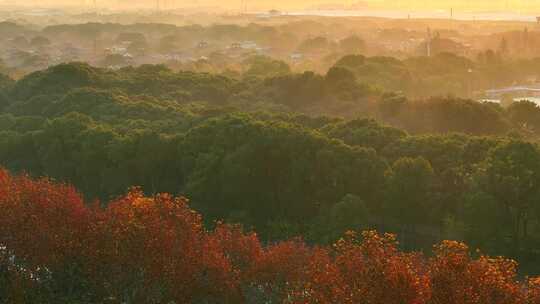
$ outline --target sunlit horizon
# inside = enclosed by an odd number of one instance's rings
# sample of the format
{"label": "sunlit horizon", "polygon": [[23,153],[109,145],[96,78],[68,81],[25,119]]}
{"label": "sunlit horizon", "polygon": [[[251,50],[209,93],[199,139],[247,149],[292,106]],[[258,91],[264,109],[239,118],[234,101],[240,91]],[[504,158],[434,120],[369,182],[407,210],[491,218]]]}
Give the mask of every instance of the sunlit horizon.
{"label": "sunlit horizon", "polygon": [[437,11],[476,12],[507,12],[527,14],[540,12],[540,0],[527,1],[523,0],[505,0],[491,1],[481,0],[461,1],[440,0],[436,1],[416,0],[400,1],[378,0],[362,0],[358,1],[352,0],[341,1],[337,0],[301,0],[285,1],[279,0],[275,1],[267,0],[195,0],[191,1],[179,0],[55,0],[42,1],[32,0],[23,2],[19,0],[0,0],[0,6],[11,6],[41,8],[90,8],[111,9],[146,9],[153,10],[157,9],[164,10],[200,8],[212,11],[237,11],[248,10],[253,12],[274,9],[288,11],[323,10],[388,10],[408,12]]}

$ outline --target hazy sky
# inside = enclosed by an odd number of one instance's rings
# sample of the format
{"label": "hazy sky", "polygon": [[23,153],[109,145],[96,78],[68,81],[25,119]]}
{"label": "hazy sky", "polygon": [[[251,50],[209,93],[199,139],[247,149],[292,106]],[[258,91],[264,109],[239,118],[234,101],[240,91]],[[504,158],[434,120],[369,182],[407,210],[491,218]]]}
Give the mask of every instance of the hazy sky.
{"label": "hazy sky", "polygon": [[[321,6],[329,6],[362,7],[366,6],[376,9],[383,8],[388,9],[411,10],[439,9],[472,10],[476,11],[493,10],[500,11],[504,10],[515,11],[540,11],[540,0],[96,0],[99,6],[104,7],[115,7],[119,5],[126,7],[144,6],[149,8],[156,7],[158,1],[160,1],[160,7],[182,7],[205,6],[216,6],[231,10],[237,10],[241,5],[241,1],[247,1],[249,7],[253,9],[267,9],[271,8],[287,10],[310,8]],[[92,5],[94,0],[0,0],[0,3],[8,4],[27,5],[37,4],[41,6],[62,5]]]}

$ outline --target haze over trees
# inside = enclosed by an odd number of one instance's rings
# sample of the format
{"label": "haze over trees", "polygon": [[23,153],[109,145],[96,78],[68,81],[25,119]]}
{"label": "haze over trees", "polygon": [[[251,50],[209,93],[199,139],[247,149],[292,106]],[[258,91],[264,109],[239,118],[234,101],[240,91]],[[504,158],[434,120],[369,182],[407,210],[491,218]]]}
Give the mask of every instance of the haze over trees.
{"label": "haze over trees", "polygon": [[[0,71],[18,79],[29,73],[59,64],[80,61],[111,69],[148,64],[162,64],[176,71],[221,73],[239,78],[247,75],[255,58],[281,63],[283,69],[298,73],[309,71],[325,74],[337,64],[352,70],[359,80],[385,91],[399,91],[411,98],[426,98],[436,95],[450,95],[479,99],[486,98],[485,90],[516,85],[531,85],[538,79],[540,42],[536,24],[529,22],[508,22],[431,20],[427,23],[417,20],[406,20],[362,18],[333,18],[290,16],[261,17],[256,15],[223,17],[219,16],[204,24],[200,15],[170,15],[158,14],[146,17],[126,12],[122,14],[101,14],[99,19],[92,19],[92,15],[71,15],[67,13],[58,18],[66,23],[37,19],[24,25],[8,21],[0,23],[0,33],[4,33],[0,39]],[[365,57],[348,60],[352,67],[339,60],[348,55]],[[71,18],[80,18],[82,24],[72,24]],[[202,23],[190,22],[191,18]]]}

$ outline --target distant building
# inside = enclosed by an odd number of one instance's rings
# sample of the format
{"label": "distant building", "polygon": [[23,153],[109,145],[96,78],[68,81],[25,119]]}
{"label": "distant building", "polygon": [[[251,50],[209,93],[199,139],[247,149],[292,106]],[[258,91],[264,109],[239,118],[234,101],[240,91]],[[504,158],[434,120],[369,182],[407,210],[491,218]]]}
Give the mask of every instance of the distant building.
{"label": "distant building", "polygon": [[296,62],[302,61],[304,59],[304,55],[300,53],[294,53],[289,56],[289,57],[291,61]]}
{"label": "distant building", "polygon": [[202,49],[208,48],[209,46],[208,42],[204,41],[202,41],[198,43],[197,48]]}
{"label": "distant building", "polygon": [[114,54],[123,55],[127,53],[128,51],[126,47],[120,46],[113,46],[109,48],[105,48],[104,53],[105,51],[105,55],[110,55]]}
{"label": "distant building", "polygon": [[242,44],[237,42],[233,43],[232,43],[229,48],[234,50],[241,49],[242,49]]}
{"label": "distant building", "polygon": [[250,41],[245,41],[239,44],[242,49],[257,49],[258,47],[257,43]]}

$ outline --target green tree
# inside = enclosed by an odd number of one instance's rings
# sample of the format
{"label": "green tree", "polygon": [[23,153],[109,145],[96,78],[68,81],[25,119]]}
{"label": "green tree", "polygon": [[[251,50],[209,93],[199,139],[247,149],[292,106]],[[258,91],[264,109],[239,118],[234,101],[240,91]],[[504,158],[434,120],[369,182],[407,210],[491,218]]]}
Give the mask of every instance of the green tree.
{"label": "green tree", "polygon": [[414,249],[414,236],[419,226],[428,224],[430,221],[430,212],[435,208],[432,196],[432,187],[434,172],[429,162],[423,158],[419,157],[417,158],[401,158],[394,162],[391,168],[386,172],[387,184],[386,189],[385,214],[391,217],[393,222],[400,227],[405,238],[411,237],[410,241],[406,239],[404,245]]}
{"label": "green tree", "polygon": [[540,153],[534,144],[521,141],[513,140],[500,144],[491,151],[484,164],[482,173],[483,179],[481,183],[482,189],[496,200],[505,214],[505,220],[502,224],[506,226],[512,241],[512,247],[515,253],[519,252],[526,243],[530,236],[530,228],[534,220],[538,220],[535,214],[539,209],[538,204],[540,197]]}
{"label": "green tree", "polygon": [[510,121],[518,128],[525,129],[529,129],[535,132],[540,131],[540,107],[536,103],[526,100],[521,101],[512,103],[506,110],[508,114]]}
{"label": "green tree", "polygon": [[339,41],[339,44],[341,51],[347,54],[356,54],[363,53],[366,48],[366,42],[356,35],[352,35],[350,36],[345,38]]}
{"label": "green tree", "polygon": [[245,60],[244,63],[249,67],[245,73],[246,76],[264,77],[262,78],[280,76],[289,74],[291,72],[290,68],[288,64],[284,62],[279,60],[275,60],[269,57],[263,56],[254,56]]}

